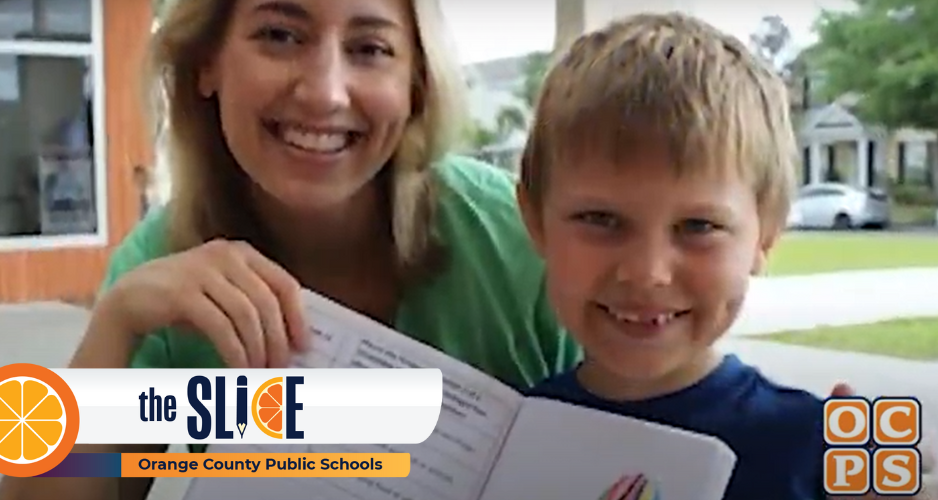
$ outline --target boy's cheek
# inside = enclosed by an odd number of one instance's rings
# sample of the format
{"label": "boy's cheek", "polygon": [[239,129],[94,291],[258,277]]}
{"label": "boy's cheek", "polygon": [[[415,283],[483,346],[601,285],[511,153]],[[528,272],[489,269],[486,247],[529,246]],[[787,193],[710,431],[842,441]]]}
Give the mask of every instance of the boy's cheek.
{"label": "boy's cheek", "polygon": [[548,268],[548,272],[559,281],[575,288],[591,286],[598,286],[602,283],[607,282],[615,272],[616,264],[621,257],[615,249],[589,241],[574,231],[552,231],[545,240],[544,253]]}

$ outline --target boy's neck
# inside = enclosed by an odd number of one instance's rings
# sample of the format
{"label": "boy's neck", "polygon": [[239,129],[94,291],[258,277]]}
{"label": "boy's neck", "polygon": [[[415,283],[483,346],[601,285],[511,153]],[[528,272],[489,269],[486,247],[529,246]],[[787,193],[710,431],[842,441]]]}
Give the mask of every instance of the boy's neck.
{"label": "boy's neck", "polygon": [[671,394],[695,385],[714,371],[720,364],[723,356],[712,347],[707,349],[678,369],[658,378],[652,379],[632,380],[624,379],[610,372],[597,363],[593,362],[587,358],[578,369],[576,375],[579,383],[587,391],[603,399],[619,402],[630,402],[646,400]]}

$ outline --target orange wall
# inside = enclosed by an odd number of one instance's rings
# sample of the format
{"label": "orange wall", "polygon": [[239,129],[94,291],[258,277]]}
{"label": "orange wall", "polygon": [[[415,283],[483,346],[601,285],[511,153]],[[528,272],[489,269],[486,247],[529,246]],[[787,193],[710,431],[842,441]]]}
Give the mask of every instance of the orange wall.
{"label": "orange wall", "polygon": [[36,251],[0,252],[0,302],[18,302],[42,300],[83,300],[93,295],[102,277],[110,251],[128,232],[139,217],[139,193],[133,181],[133,166],[151,164],[152,147],[148,138],[141,109],[140,75],[143,51],[149,35],[152,21],[151,0],[104,0],[106,127],[109,244],[107,248],[59,249]]}

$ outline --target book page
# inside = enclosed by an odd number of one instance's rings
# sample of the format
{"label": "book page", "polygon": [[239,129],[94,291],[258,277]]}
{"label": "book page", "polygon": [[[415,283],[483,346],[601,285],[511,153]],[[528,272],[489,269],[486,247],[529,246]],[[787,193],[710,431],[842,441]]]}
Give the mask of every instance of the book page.
{"label": "book page", "polygon": [[321,478],[275,479],[261,478],[212,480],[195,479],[186,500],[205,500],[217,498],[313,498],[371,500],[477,500],[523,399],[514,390],[483,373],[438,351],[324,298],[309,292],[305,304],[313,345],[312,351],[294,358],[292,368],[440,368],[443,375],[442,407],[436,428],[427,441],[414,445],[230,445],[209,447],[210,452],[248,452],[253,451],[319,453],[377,453],[398,452],[411,453],[411,475],[406,478]]}
{"label": "book page", "polygon": [[726,444],[715,438],[639,420],[533,397],[525,402],[480,500],[535,499],[601,500],[608,498],[627,500],[722,500],[737,458]]}

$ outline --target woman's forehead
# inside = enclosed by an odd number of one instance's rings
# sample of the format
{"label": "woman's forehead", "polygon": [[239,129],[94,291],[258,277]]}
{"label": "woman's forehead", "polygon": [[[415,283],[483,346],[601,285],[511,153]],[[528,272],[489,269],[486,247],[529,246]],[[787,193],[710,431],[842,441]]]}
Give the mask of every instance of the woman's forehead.
{"label": "woman's forehead", "polygon": [[262,15],[277,15],[303,22],[325,23],[338,20],[353,27],[380,28],[405,27],[410,17],[410,0],[242,0],[235,12],[243,16]]}

